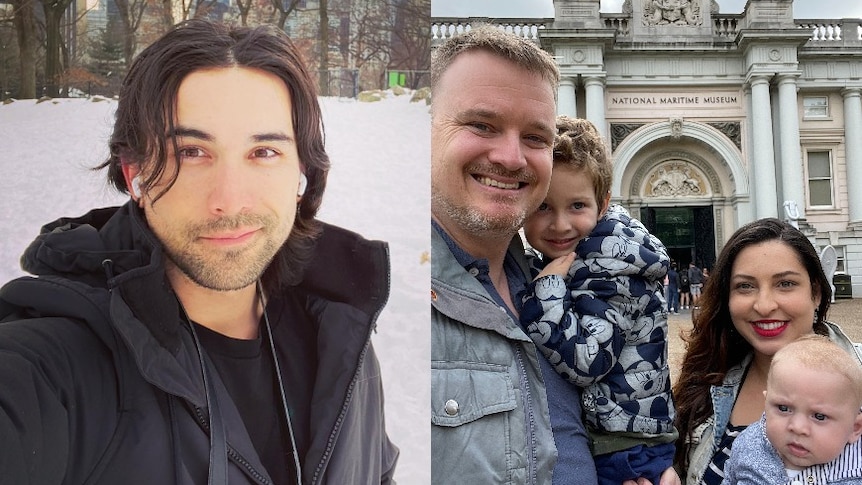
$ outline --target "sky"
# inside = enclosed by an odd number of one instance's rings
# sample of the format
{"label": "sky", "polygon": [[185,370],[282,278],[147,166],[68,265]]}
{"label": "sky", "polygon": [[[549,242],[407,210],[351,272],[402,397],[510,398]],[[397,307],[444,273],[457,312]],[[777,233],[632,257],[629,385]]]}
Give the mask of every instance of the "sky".
{"label": "sky", "polygon": [[[367,238],[388,241],[391,263],[390,299],[380,316],[372,340],[381,365],[387,431],[401,452],[394,479],[401,484],[430,485],[430,428],[427,412],[430,400],[430,341],[428,283],[430,279],[429,240],[430,188],[430,113],[424,102],[411,103],[407,95],[367,104],[344,98],[320,98],[326,131],[326,147],[332,165],[319,218],[362,234]],[[22,273],[17,260],[42,225],[62,216],[78,216],[93,208],[120,204],[129,199],[106,187],[103,173],[88,169],[105,159],[115,105],[113,100],[59,99],[38,104],[33,100],[20,100],[0,107],[0,179],[3,189],[0,213],[0,285]]]}
{"label": "sky", "polygon": [[[532,17],[545,18],[554,16],[553,0],[431,0],[432,16],[445,17],[477,16],[496,17]],[[795,0],[793,6],[794,18],[803,19],[821,19],[862,18],[862,0]],[[747,0],[718,0],[720,13],[742,13]],[[623,0],[601,0],[600,12],[620,12]]]}

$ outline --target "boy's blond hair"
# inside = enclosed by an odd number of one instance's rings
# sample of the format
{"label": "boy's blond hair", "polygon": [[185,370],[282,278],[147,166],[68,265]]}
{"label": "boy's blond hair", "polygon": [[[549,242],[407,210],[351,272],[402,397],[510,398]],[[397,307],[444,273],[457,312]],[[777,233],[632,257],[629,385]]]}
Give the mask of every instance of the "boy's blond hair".
{"label": "boy's blond hair", "polygon": [[563,115],[558,115],[556,124],[557,132],[554,143],[553,156],[554,165],[566,165],[585,172],[591,179],[595,190],[596,200],[599,207],[603,207],[610,191],[613,177],[613,165],[605,143],[595,126],[589,120],[573,118]]}
{"label": "boy's blond hair", "polygon": [[773,368],[782,362],[788,360],[794,360],[808,368],[830,372],[840,375],[848,380],[851,385],[848,391],[854,395],[858,406],[862,406],[862,365],[857,358],[849,353],[827,338],[816,334],[803,336],[782,348],[774,355],[770,367],[769,374],[771,378]]}

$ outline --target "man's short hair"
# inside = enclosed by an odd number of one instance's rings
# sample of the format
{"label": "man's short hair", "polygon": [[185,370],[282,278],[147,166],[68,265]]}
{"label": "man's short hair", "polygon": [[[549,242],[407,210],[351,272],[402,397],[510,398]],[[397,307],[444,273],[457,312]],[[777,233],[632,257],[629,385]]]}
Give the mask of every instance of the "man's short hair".
{"label": "man's short hair", "polygon": [[563,165],[584,171],[589,177],[593,185],[598,205],[601,209],[610,191],[613,178],[613,165],[605,143],[595,126],[588,120],[559,115],[556,124],[557,131],[554,142],[553,157],[554,166]]}
{"label": "man's short hair", "polygon": [[[110,157],[97,168],[108,167],[108,181],[121,192],[129,193],[122,169],[123,164],[139,164],[143,176],[142,185],[146,188],[167,177],[167,183],[159,193],[154,194],[154,202],[172,187],[178,175],[180,162],[175,139],[166,136],[173,132],[178,90],[184,79],[191,73],[206,69],[239,67],[258,69],[274,75],[283,81],[290,95],[298,156],[309,183],[299,206],[290,236],[264,274],[263,281],[269,291],[280,285],[298,283],[302,268],[310,259],[315,239],[320,231],[320,224],[314,219],[320,207],[330,165],[324,146],[324,134],[321,112],[317,97],[316,84],[308,73],[301,55],[284,32],[272,26],[261,26],[256,28],[234,27],[203,20],[190,20],[180,24],[142,51],[132,64],[121,86],[113,132],[110,141]],[[168,144],[173,144],[176,160],[174,173],[167,173]]]}
{"label": "man's short hair", "polygon": [[431,79],[432,93],[434,93],[443,74],[459,55],[470,50],[482,50],[491,53],[509,61],[533,73],[541,75],[551,86],[555,94],[560,77],[559,70],[553,58],[532,41],[489,24],[479,24],[469,30],[451,37],[436,48],[432,54],[431,67]]}

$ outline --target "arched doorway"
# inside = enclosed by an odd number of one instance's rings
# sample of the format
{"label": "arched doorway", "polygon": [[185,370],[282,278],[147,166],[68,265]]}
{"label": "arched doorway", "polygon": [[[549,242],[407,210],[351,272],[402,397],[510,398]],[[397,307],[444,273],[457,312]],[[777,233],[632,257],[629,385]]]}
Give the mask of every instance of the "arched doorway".
{"label": "arched doorway", "polygon": [[669,121],[646,125],[632,132],[618,147],[614,154],[615,165],[613,199],[628,207],[632,214],[642,219],[649,230],[666,244],[672,258],[684,269],[692,260],[700,266],[711,267],[714,263],[718,249],[724,241],[724,235],[732,233],[738,226],[738,220],[747,218],[748,202],[748,176],[742,164],[740,151],[723,133],[708,125],[676,118]]}

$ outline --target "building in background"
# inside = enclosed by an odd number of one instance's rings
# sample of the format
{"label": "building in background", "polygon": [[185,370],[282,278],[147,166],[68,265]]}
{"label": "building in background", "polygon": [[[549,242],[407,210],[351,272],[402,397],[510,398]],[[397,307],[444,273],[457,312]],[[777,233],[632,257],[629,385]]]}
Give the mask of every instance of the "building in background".
{"label": "building in background", "polygon": [[862,69],[862,19],[804,20],[792,18],[793,0],[749,0],[742,14],[720,14],[715,0],[626,0],[621,13],[599,13],[600,0],[554,0],[555,17],[546,19],[476,19],[432,18],[432,37],[436,43],[475,22],[490,22],[535,40],[557,60],[562,76],[558,94],[558,113],[592,120],[603,134],[612,150],[615,169],[611,200],[627,207],[666,243],[673,258],[685,268],[690,260],[710,268],[724,242],[738,227],[757,218],[772,217],[793,220],[819,249],[831,244],[838,252],[837,295],[862,297]]}
{"label": "building in background", "polygon": [[[363,90],[385,89],[395,84],[414,89],[428,85],[427,67],[430,57],[430,39],[428,35],[430,0],[62,0],[66,6],[60,28],[62,59],[56,83],[60,85],[59,95],[116,94],[121,79],[132,58],[176,23],[188,18],[203,17],[231,24],[261,25],[269,23],[285,30],[303,54],[314,75],[322,79],[319,85],[324,95],[353,97]],[[16,37],[15,10],[10,0],[0,0],[0,100],[20,95],[22,81]],[[48,81],[45,71],[45,21],[34,23],[31,29],[36,47],[36,96],[41,96]],[[24,2],[32,8],[37,20],[44,19],[40,2]]]}

